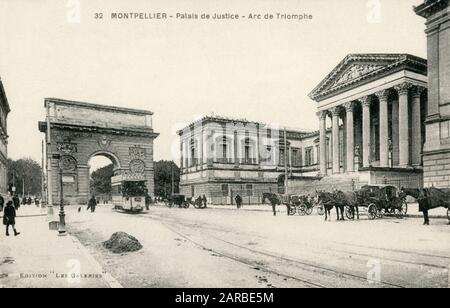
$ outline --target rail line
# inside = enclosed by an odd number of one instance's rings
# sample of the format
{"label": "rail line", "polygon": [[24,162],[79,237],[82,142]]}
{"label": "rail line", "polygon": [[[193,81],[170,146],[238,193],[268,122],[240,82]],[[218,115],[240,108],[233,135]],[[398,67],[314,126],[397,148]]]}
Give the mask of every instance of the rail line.
{"label": "rail line", "polygon": [[[216,254],[253,267],[257,266],[257,267],[266,272],[292,279],[315,287],[325,288],[329,287],[321,283],[301,278],[277,271],[261,266],[261,264],[243,260],[237,256],[212,249],[198,242],[179,230],[175,230],[174,228],[180,228],[180,225],[185,225],[185,228],[191,228],[193,227],[170,218],[164,217],[157,215],[156,217],[160,219],[159,221],[164,224],[167,228],[181,237],[204,249],[208,250]],[[245,250],[253,254],[275,259],[278,261],[282,260],[291,263],[304,270],[311,272],[319,272],[323,273],[326,272],[343,277],[346,277],[359,280],[367,283],[367,277],[360,276],[355,274],[340,271],[326,267],[298,260],[281,255],[262,251],[244,246],[222,239],[208,233],[208,237],[233,247]],[[405,288],[405,286],[388,282],[379,282],[378,285],[397,288]]]}

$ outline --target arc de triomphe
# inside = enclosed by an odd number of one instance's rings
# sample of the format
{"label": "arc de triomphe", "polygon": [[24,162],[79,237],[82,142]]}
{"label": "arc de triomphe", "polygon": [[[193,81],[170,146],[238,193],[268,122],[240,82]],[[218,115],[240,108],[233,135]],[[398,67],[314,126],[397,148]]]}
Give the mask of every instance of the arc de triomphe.
{"label": "arc de triomphe", "polygon": [[154,139],[159,135],[153,131],[152,118],[153,113],[149,111],[109,106],[58,99],[49,98],[44,100],[47,113],[46,121],[39,122],[39,130],[46,134],[47,152],[46,150],[47,171],[49,175],[47,182],[48,190],[52,192],[53,205],[58,202],[60,195],[60,181],[59,176],[60,168],[62,169],[64,200],[72,204],[85,204],[90,196],[90,190],[89,160],[95,156],[104,156],[110,159],[114,165],[114,174],[137,173],[144,175],[150,195],[154,196],[154,176],[153,149]]}

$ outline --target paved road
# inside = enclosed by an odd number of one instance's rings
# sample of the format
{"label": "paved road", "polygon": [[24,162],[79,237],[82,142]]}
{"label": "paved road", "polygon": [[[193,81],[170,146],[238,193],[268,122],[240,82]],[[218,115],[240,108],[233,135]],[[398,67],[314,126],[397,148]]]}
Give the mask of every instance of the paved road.
{"label": "paved road", "polygon": [[[205,210],[153,207],[146,213],[136,215],[114,212],[108,207],[99,207],[95,214],[69,210],[68,217],[71,233],[78,237],[99,262],[125,287],[326,287],[449,287],[450,246],[450,227],[445,219],[434,219],[431,226],[422,226],[420,217],[400,220],[393,218],[371,221],[364,217],[359,221],[325,222],[321,216],[313,215],[308,217],[294,216],[289,217],[282,213],[275,217],[264,211],[246,211],[214,208]],[[121,255],[115,255],[102,248],[101,243],[115,231],[125,231],[137,237],[145,247],[139,252]]]}

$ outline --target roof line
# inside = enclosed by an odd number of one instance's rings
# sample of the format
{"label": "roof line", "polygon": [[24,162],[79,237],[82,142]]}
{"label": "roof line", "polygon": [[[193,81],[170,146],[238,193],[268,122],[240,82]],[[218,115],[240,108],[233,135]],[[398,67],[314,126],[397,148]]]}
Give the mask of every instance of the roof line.
{"label": "roof line", "polygon": [[142,114],[153,115],[154,113],[150,111],[146,110],[138,109],[123,107],[119,107],[115,106],[92,103],[78,101],[70,100],[55,98],[45,98],[44,101],[44,106],[46,107],[48,102],[54,102],[59,104],[79,106],[84,107],[96,109],[100,109],[112,111],[112,110],[125,112],[127,113]]}

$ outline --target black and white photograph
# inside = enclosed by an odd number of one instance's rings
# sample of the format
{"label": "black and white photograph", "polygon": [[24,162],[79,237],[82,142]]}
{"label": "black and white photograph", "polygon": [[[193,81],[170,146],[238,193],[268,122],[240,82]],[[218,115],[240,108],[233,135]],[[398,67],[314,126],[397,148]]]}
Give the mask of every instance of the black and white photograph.
{"label": "black and white photograph", "polygon": [[151,294],[173,304],[275,304],[284,299],[276,290],[320,288],[450,288],[450,0],[0,0],[0,223],[0,288],[141,288],[171,291]]}

